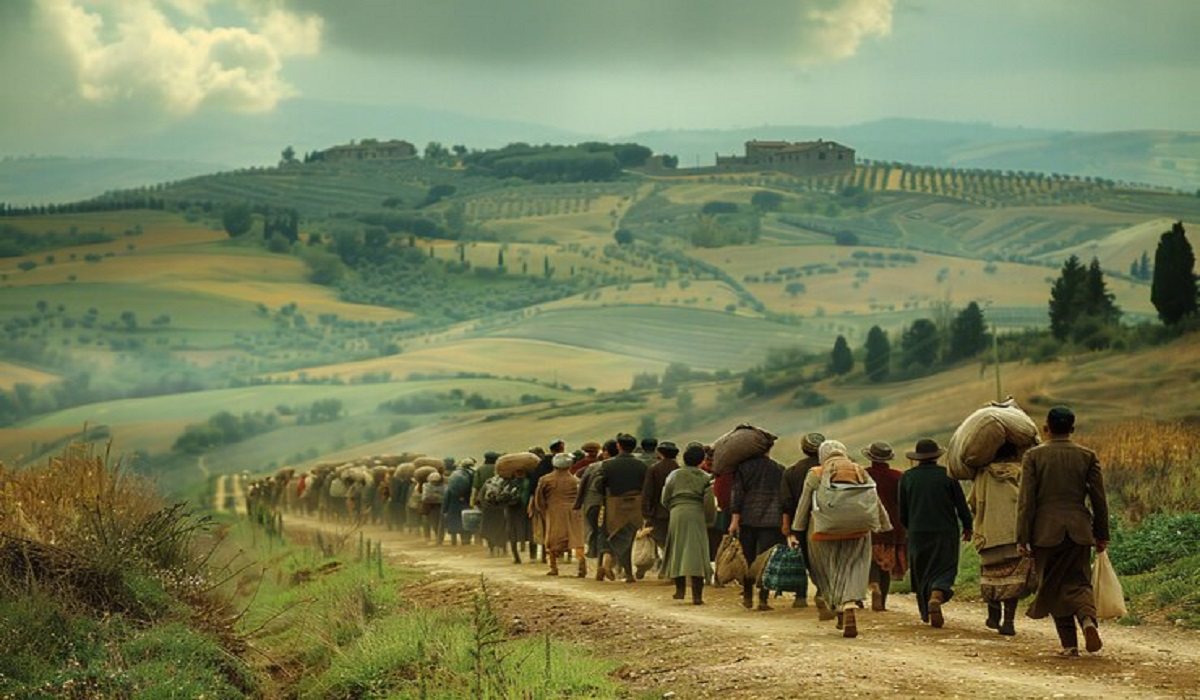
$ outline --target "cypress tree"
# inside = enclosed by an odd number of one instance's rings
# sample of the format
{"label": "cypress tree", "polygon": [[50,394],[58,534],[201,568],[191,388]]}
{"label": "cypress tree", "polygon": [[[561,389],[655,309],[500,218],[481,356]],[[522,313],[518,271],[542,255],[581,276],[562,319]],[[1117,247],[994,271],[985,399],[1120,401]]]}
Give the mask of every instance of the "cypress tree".
{"label": "cypress tree", "polygon": [[1070,338],[1071,331],[1083,308],[1083,290],[1087,275],[1086,270],[1075,255],[1071,255],[1064,263],[1059,277],[1052,286],[1049,304],[1049,316],[1052,335],[1061,342]]}
{"label": "cypress tree", "polygon": [[871,381],[878,382],[885,380],[889,374],[890,354],[890,343],[885,332],[878,326],[873,326],[868,333],[865,347],[866,355],[864,362],[864,366],[867,376]]}
{"label": "cypress tree", "polygon": [[937,327],[931,319],[922,318],[914,321],[911,326],[904,331],[901,338],[901,365],[905,368],[915,365],[928,369],[936,362],[939,344],[938,331]]}
{"label": "cypress tree", "polygon": [[852,352],[844,336],[840,334],[836,340],[831,354],[830,365],[830,371],[835,375],[844,375],[849,373],[853,368],[854,361]]}
{"label": "cypress tree", "polygon": [[987,329],[981,309],[976,302],[971,302],[956,317],[951,324],[950,342],[947,354],[948,361],[955,361],[975,356],[986,348],[988,340]]}
{"label": "cypress tree", "polygon": [[1176,222],[1171,230],[1163,233],[1156,249],[1151,294],[1151,300],[1164,324],[1171,327],[1190,315],[1195,315],[1197,308],[1197,279],[1194,273],[1195,258],[1193,250],[1187,239],[1182,222]]}

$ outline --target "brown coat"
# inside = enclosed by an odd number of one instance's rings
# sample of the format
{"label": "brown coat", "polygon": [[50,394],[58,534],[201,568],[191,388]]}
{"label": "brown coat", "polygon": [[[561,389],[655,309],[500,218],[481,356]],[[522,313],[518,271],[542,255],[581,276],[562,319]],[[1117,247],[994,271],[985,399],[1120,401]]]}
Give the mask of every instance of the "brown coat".
{"label": "brown coat", "polygon": [[544,543],[548,550],[556,552],[564,552],[570,549],[584,546],[583,523],[580,511],[573,509],[578,492],[580,480],[565,469],[556,469],[540,479],[533,500],[533,511],[544,523]]}
{"label": "brown coat", "polygon": [[1094,452],[1076,444],[1066,437],[1053,437],[1049,441],[1029,450],[1023,459],[1017,518],[1017,542],[1037,547],[1056,547],[1067,537],[1078,545],[1092,546],[1099,540],[1109,540],[1108,510],[1100,465]]}

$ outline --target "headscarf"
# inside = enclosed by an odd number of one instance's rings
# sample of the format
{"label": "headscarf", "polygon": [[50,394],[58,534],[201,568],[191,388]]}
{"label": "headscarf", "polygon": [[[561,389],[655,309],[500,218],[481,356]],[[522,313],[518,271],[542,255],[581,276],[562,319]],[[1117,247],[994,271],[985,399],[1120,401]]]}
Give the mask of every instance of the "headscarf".
{"label": "headscarf", "polygon": [[574,465],[575,460],[573,455],[569,453],[563,452],[554,455],[552,459],[552,467],[555,469],[566,469]]}
{"label": "headscarf", "polygon": [[821,464],[825,464],[830,457],[838,453],[843,456],[847,456],[847,448],[843,443],[835,440],[826,440],[819,446],[819,457]]}

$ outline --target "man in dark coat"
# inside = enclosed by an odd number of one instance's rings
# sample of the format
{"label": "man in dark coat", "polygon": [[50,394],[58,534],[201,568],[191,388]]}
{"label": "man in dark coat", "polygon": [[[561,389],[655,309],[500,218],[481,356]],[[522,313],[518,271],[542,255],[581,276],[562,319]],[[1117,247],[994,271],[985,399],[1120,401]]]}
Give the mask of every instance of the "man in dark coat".
{"label": "man in dark coat", "polygon": [[939,628],[944,624],[942,605],[951,599],[959,562],[961,525],[961,540],[970,542],[972,535],[973,520],[960,486],[936,460],[946,452],[933,439],[923,438],[917,442],[915,450],[905,455],[917,464],[906,471],[900,479],[898,498],[899,519],[907,532],[907,547],[911,587],[916,596],[921,620]]}
{"label": "man in dark coat", "polygon": [[1029,450],[1024,456],[1018,504],[1017,540],[1019,551],[1033,554],[1040,584],[1036,597],[1026,613],[1035,620],[1052,615],[1065,655],[1078,656],[1077,622],[1084,632],[1086,650],[1093,653],[1100,650],[1102,643],[1097,627],[1094,597],[1090,577],[1090,556],[1092,546],[1100,553],[1106,550],[1109,538],[1108,510],[1101,469],[1095,453],[1073,442],[1070,436],[1074,431],[1075,415],[1067,406],[1056,406],[1049,411],[1044,429],[1049,441]]}
{"label": "man in dark coat", "polygon": [[[780,485],[784,471],[782,466],[766,454],[743,461],[733,468],[730,534],[738,537],[748,564],[772,547],[783,542],[784,538],[779,526],[782,521],[782,503],[780,497]],[[743,605],[747,608],[753,607],[753,589],[755,581],[748,577],[743,581]],[[758,594],[758,611],[772,610],[768,604],[769,590],[760,587]]]}
{"label": "man in dark coat", "polygon": [[[784,470],[779,490],[782,507],[782,526],[781,531],[785,538],[793,533],[791,528],[793,519],[807,474],[814,467],[819,465],[818,451],[820,446],[826,439],[822,433],[813,432],[803,435],[800,445],[804,457]],[[793,607],[798,608],[807,607],[807,578],[804,579],[801,590],[797,592]],[[796,532],[800,547],[806,566],[809,561],[807,532]]]}
{"label": "man in dark coat", "polygon": [[603,496],[606,534],[605,551],[602,556],[598,576],[612,578],[612,559],[619,561],[624,570],[627,584],[635,581],[631,558],[634,538],[641,520],[641,491],[644,484],[647,465],[633,454],[637,446],[636,437],[622,433],[617,437],[618,455],[601,463],[595,478],[597,491]]}
{"label": "man in dark coat", "polygon": [[669,474],[680,467],[676,459],[679,453],[678,447],[672,442],[665,441],[658,444],[656,449],[659,459],[654,465],[647,470],[642,492],[642,512],[644,525],[652,528],[652,537],[660,553],[665,548],[669,526],[670,511],[661,502],[662,491]]}

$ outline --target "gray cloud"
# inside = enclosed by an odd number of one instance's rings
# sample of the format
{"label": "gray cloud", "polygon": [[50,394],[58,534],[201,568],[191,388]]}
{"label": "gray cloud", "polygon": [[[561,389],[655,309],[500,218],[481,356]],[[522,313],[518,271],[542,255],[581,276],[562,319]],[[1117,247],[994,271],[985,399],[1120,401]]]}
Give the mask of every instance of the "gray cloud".
{"label": "gray cloud", "polygon": [[[314,54],[320,48],[321,18],[287,10],[272,0],[5,0],[0,11],[0,79],[10,88],[0,93],[0,108],[20,131],[21,143],[13,143],[15,128],[0,131],[0,146],[11,151],[36,150],[47,135],[71,145],[143,128],[208,109],[248,112],[265,112],[295,92],[281,75],[285,58]],[[237,21],[213,23],[211,13],[234,17]]]}
{"label": "gray cloud", "polygon": [[804,66],[852,56],[863,41],[890,33],[894,0],[604,0],[401,0],[369,3],[338,0],[289,0],[289,6],[319,14],[325,20],[329,42],[347,50],[403,57],[490,64],[536,64],[552,67],[573,68],[596,64],[683,68],[725,64],[734,61],[772,61]]}

